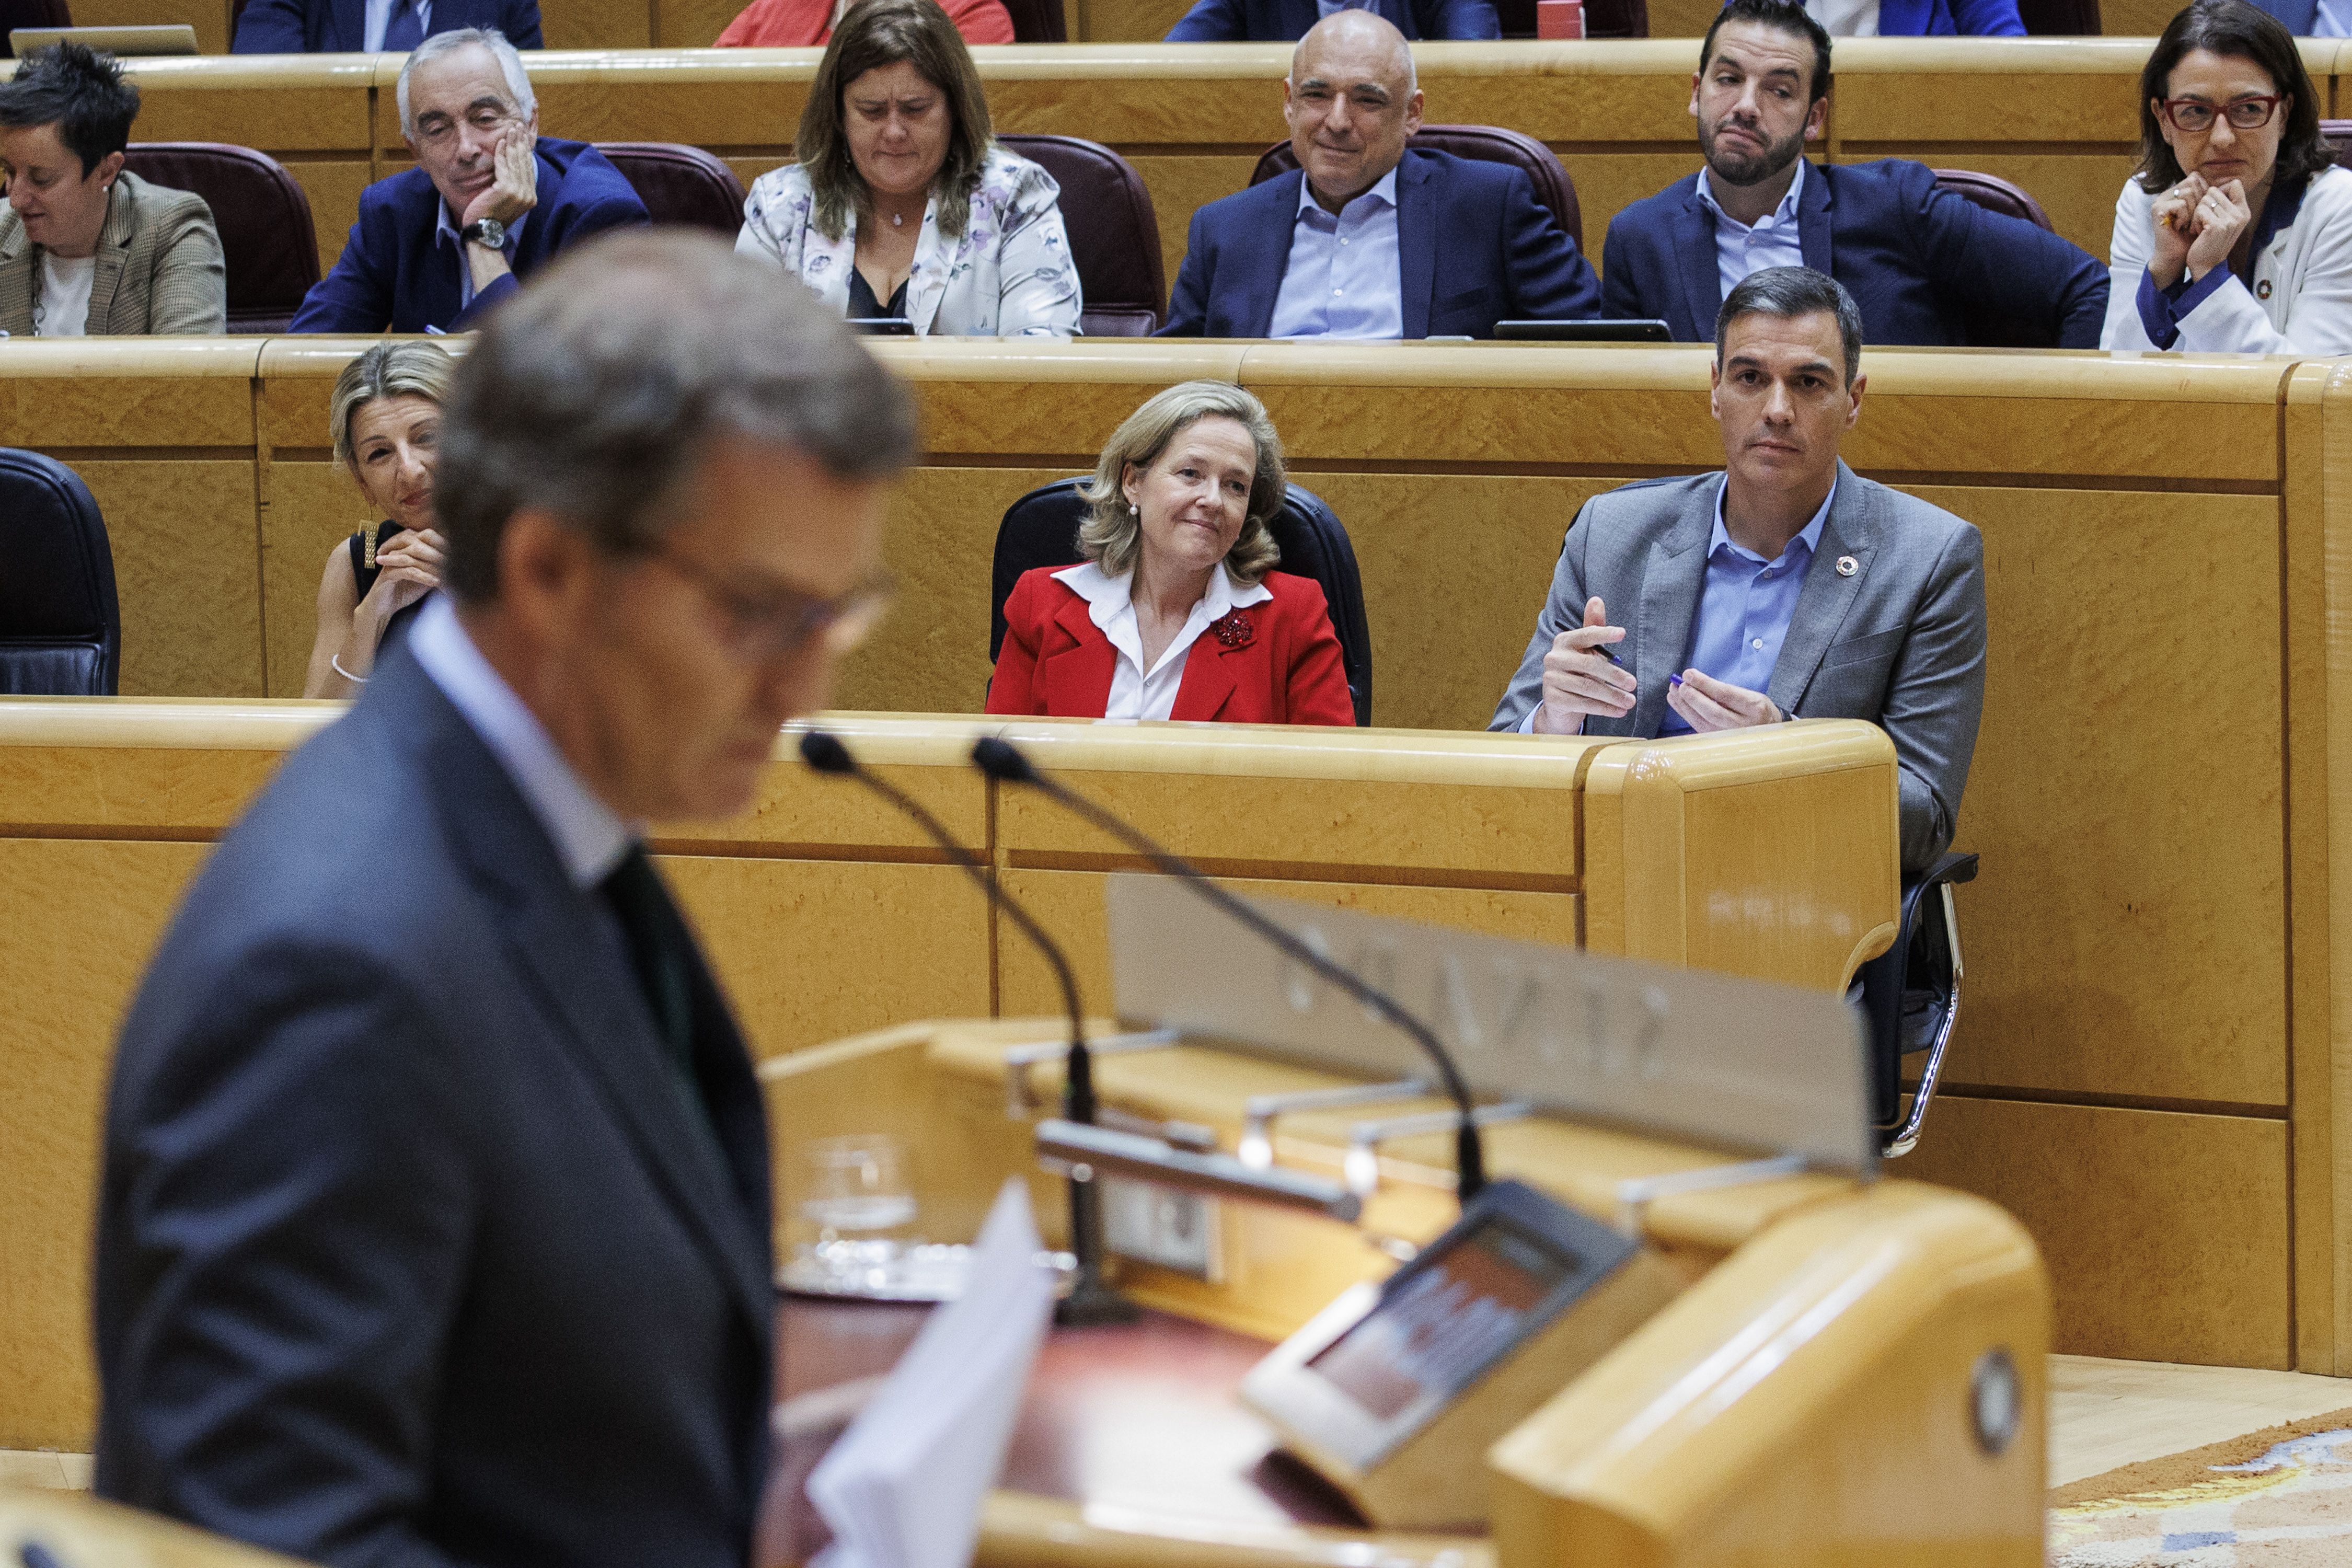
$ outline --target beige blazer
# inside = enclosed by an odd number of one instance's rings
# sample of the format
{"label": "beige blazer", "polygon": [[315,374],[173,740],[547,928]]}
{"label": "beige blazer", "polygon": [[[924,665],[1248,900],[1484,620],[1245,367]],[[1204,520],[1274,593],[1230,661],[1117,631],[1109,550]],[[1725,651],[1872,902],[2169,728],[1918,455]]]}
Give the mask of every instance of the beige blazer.
{"label": "beige blazer", "polygon": [[[197,195],[148,184],[126,170],[117,175],[97,254],[86,331],[89,335],[218,334],[226,332],[226,267],[209,205]],[[40,279],[40,247],[29,241],[22,221],[12,209],[0,207],[0,329],[16,337],[32,337],[34,307]]]}

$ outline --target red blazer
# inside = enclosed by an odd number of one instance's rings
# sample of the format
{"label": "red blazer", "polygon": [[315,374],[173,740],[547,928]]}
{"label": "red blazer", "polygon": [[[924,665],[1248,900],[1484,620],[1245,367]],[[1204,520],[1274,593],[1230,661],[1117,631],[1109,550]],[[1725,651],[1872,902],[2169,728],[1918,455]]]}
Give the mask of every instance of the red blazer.
{"label": "red blazer", "polygon": [[[719,35],[714,47],[814,47],[828,43],[832,0],[753,0]],[[1014,43],[1012,21],[1001,0],[943,0],[944,8],[968,45]]]}
{"label": "red blazer", "polygon": [[[1273,599],[1234,611],[1231,634],[1207,629],[1191,645],[1171,717],[1176,720],[1353,726],[1355,716],[1339,648],[1320,584],[1310,578],[1272,571],[1263,580]],[[1106,713],[1118,653],[1091,618],[1087,601],[1052,575],[1058,568],[1037,568],[1022,575],[1005,604],[1007,628],[986,704],[989,713],[1100,718]]]}

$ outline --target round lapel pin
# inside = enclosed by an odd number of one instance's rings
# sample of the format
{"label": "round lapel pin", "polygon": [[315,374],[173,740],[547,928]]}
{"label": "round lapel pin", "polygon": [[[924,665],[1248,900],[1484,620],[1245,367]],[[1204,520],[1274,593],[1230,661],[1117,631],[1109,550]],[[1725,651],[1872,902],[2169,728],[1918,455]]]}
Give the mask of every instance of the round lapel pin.
{"label": "round lapel pin", "polygon": [[1859,571],[1859,564],[1856,559],[1850,555],[1843,555],[1835,562],[1835,572],[1842,577],[1853,577]]}
{"label": "round lapel pin", "polygon": [[2273,289],[2272,279],[2263,279],[2258,281],[2256,290],[2258,298],[2265,300],[2272,297]]}

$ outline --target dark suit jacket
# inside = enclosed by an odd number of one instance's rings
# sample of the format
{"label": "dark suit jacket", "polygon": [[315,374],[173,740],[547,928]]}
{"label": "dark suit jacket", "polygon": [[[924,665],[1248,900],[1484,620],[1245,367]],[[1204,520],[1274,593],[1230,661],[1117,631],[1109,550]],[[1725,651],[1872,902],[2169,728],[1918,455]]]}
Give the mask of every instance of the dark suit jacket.
{"label": "dark suit jacket", "polygon": [[[1316,0],[1198,0],[1167,34],[1165,41],[1297,41],[1321,18]],[[1493,0],[1381,0],[1368,7],[1397,26],[1408,39],[1466,40],[1500,38],[1499,20]]]}
{"label": "dark suit jacket", "polygon": [[[311,52],[359,52],[364,48],[366,0],[248,0],[236,25],[232,53],[282,54]],[[471,27],[496,28],[519,49],[538,49],[543,46],[538,0],[433,0],[429,32],[439,33]]]}
{"label": "dark suit jacket", "polygon": [[[1313,578],[1270,571],[1263,581],[1274,598],[1234,612],[1249,626],[1232,638],[1203,633],[1187,653],[1171,720],[1354,726],[1355,713],[1339,647],[1320,584]],[[1024,573],[1005,604],[1006,633],[991,682],[986,707],[991,713],[1101,718],[1106,713],[1118,653],[1092,619],[1087,601],[1053,576],[1059,567],[1041,567]]]}
{"label": "dark suit jacket", "polygon": [[[1987,627],[1980,534],[1971,524],[1930,504],[1858,476],[1840,463],[1836,493],[1769,683],[1767,695],[1790,717],[1864,719],[1879,724],[1891,738],[1898,758],[1902,859],[1906,873],[1923,870],[1950,844],[1978,731],[1983,694]],[[1552,584],[1525,656],[1489,727],[1514,730],[1541,699],[1542,662],[1559,632],[1581,625],[1585,601],[1597,594],[1627,635],[1615,650],[1638,680],[1635,708],[1624,720],[1587,719],[1585,734],[1655,738],[1665,717],[1668,678],[1685,668],[1702,589],[1721,472],[1628,484],[1588,500],[1568,532]],[[1855,563],[1850,574],[1835,570],[1842,556]]]}
{"label": "dark suit jacket", "polygon": [[348,1567],[744,1568],[765,1464],[774,1303],[764,1117],[750,1061],[707,971],[694,967],[697,1068],[717,1133],[695,1124],[602,897],[573,887],[549,837],[492,752],[404,649],[384,661],[355,710],[297,752],[210,858],[160,947],[121,1034],[110,1095],[95,1260],[95,1329],[103,1390],[95,1484],[100,1494],[306,1559]]}
{"label": "dark suit jacket", "polygon": [[[2042,324],[2063,348],[2097,348],[2106,309],[2109,270],[2080,247],[2024,220],[1989,211],[1936,186],[1933,170],[1912,161],[1888,160],[1855,164],[1809,164],[1798,210],[1804,264],[1832,275],[1852,293],[1863,315],[1866,342],[1888,345],[1964,345],[1964,311],[1973,310]],[[1712,215],[1700,201],[1696,174],[1622,210],[1611,222],[1604,247],[1604,315],[1664,319],[1677,341],[1711,342],[1722,300]]]}
{"label": "dark suit jacket", "polygon": [[[1403,338],[1456,335],[1491,337],[1497,321],[1522,319],[1590,319],[1601,314],[1601,292],[1588,264],[1518,168],[1442,153],[1408,149],[1400,166],[1396,195]],[[1196,210],[1162,335],[1259,339],[1267,335],[1288,260],[1304,174],[1293,170]]]}
{"label": "dark suit jacket", "polygon": [[541,136],[536,142],[536,203],[516,243],[509,275],[494,282],[460,310],[459,268],[464,262],[455,248],[436,243],[441,196],[424,170],[415,167],[366,187],[344,251],[331,272],[310,289],[289,328],[292,332],[417,333],[430,327],[447,331],[465,331],[559,252],[608,228],[649,224],[649,213],[625,177],[590,144]]}
{"label": "dark suit jacket", "polygon": [[1884,0],[1879,11],[1877,37],[1969,36],[2025,36],[2016,0]]}

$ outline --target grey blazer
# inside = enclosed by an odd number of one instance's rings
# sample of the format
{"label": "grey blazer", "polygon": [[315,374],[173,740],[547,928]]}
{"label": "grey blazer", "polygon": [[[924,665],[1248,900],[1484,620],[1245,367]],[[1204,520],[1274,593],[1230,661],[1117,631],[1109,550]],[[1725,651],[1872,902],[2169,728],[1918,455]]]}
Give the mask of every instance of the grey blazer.
{"label": "grey blazer", "polygon": [[[1766,694],[1790,717],[1865,719],[1884,727],[1895,745],[1900,769],[1902,858],[1906,874],[1923,869],[1950,844],[1979,727],[1983,694],[1987,626],[1980,535],[1972,525],[1934,506],[1855,475],[1841,462],[1836,495]],[[1636,706],[1625,720],[1587,720],[1587,734],[1654,737],[1665,717],[1668,678],[1685,667],[1705,574],[1706,545],[1712,531],[1718,473],[1631,484],[1587,501],[1569,531],[1534,637],[1491,721],[1492,730],[1515,730],[1541,700],[1542,662],[1559,633],[1580,625],[1587,598],[1602,596],[1612,623],[1627,628],[1617,656],[1637,677]],[[1856,563],[1851,576],[1835,569],[1842,556]]]}
{"label": "grey blazer", "polygon": [[[209,206],[199,195],[148,184],[125,169],[117,175],[98,247],[86,335],[222,334],[227,331],[225,268],[222,250]],[[17,337],[32,337],[41,247],[32,243],[13,209],[0,207],[0,330]]]}

